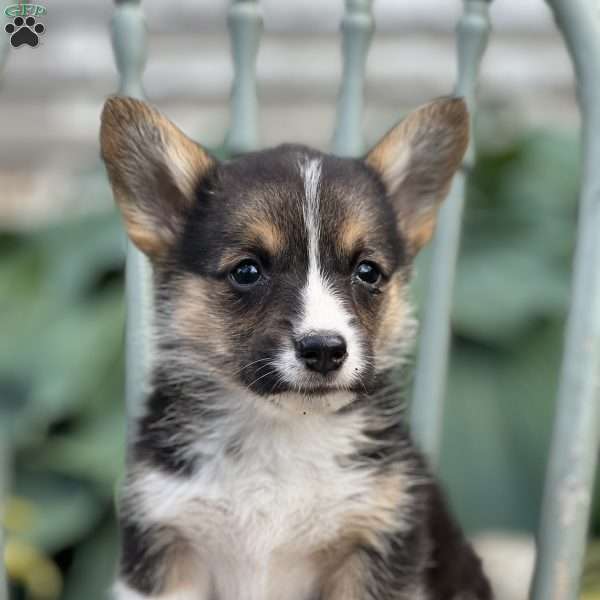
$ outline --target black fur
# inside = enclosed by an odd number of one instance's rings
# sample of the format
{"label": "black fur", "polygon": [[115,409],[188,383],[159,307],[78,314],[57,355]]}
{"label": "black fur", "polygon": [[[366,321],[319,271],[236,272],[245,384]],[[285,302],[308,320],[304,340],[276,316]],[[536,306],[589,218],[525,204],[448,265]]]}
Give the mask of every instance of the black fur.
{"label": "black fur", "polygon": [[180,403],[181,396],[177,391],[176,386],[159,383],[147,401],[147,414],[140,421],[133,448],[134,462],[142,462],[165,471],[179,474],[185,477],[192,476],[199,458],[190,459],[184,454],[188,444],[186,440],[177,441],[180,425],[178,420],[169,416]]}
{"label": "black fur", "polygon": [[455,598],[475,598],[479,600],[492,600],[493,596],[491,587],[483,572],[481,561],[465,538],[462,532],[450,514],[442,492],[438,486],[432,486],[429,495],[429,513],[428,517],[429,535],[433,542],[431,553],[431,563],[426,572],[428,585],[434,599]]}
{"label": "black fur", "polygon": [[168,570],[171,565],[171,553],[175,546],[176,540],[175,532],[166,527],[151,526],[142,528],[139,524],[129,518],[127,514],[123,514],[120,520],[121,544],[120,576],[128,585],[142,593],[150,596],[159,595],[163,589]]}

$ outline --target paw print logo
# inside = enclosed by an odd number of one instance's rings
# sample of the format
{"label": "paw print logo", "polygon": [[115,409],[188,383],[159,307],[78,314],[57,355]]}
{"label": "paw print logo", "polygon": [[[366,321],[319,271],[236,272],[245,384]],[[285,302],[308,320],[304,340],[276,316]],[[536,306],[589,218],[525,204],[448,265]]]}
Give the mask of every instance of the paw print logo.
{"label": "paw print logo", "polygon": [[39,43],[39,36],[45,32],[45,26],[41,23],[37,23],[35,17],[31,16],[24,19],[20,15],[14,18],[12,23],[8,23],[5,27],[5,31],[10,35],[10,42],[12,46],[16,48],[25,44],[35,48]]}

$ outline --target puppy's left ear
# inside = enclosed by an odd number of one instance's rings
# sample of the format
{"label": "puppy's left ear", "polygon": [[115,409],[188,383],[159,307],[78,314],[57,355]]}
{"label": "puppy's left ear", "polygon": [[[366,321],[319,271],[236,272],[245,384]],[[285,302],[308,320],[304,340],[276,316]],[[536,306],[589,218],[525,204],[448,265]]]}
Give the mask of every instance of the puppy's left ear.
{"label": "puppy's left ear", "polygon": [[101,120],[101,151],[112,186],[116,202],[122,214],[129,237],[136,246],[153,260],[160,259],[168,248],[172,246],[181,232],[186,214],[193,205],[197,186],[217,162],[200,146],[190,139],[171,122],[150,105],[132,98],[111,97],[106,101]]}
{"label": "puppy's left ear", "polygon": [[443,98],[420,107],[389,131],[367,155],[366,162],[380,176],[397,216],[398,228],[409,244],[411,252],[415,254],[428,242],[434,232],[438,208],[448,192],[454,174],[460,165],[468,145],[469,133],[469,122],[466,104],[461,98]]}

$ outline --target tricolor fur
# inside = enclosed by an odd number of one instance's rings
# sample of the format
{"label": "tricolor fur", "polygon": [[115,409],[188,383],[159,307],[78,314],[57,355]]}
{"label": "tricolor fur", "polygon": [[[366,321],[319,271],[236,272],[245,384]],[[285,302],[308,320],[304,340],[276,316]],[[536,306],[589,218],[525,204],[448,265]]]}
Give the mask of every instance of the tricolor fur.
{"label": "tricolor fur", "polygon": [[407,299],[412,260],[434,231],[436,212],[461,161],[468,141],[468,116],[462,99],[442,99],[421,107],[389,132],[364,159],[342,159],[301,146],[286,145],[220,163],[150,106],[134,99],[111,98],[103,111],[101,138],[103,158],[131,240],[153,261],[156,349],[151,391],[137,426],[120,505],[123,556],[113,597],[123,600],[486,600],[492,596],[476,556],[447,512],[442,495],[406,431],[392,369],[411,344],[415,327]]}

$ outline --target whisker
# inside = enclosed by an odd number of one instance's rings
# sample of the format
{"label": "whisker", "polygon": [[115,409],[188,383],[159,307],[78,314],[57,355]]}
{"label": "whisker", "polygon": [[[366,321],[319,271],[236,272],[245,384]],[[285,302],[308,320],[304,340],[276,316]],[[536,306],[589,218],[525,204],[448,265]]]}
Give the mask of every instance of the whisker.
{"label": "whisker", "polygon": [[255,384],[262,379],[277,372],[279,370],[275,368],[275,369],[272,370],[266,373],[252,381],[248,386],[249,387],[250,387]]}
{"label": "whisker", "polygon": [[251,366],[256,364],[260,362],[266,362],[271,360],[271,359],[267,357],[268,358],[261,358],[251,362],[243,366],[232,374],[235,376]]}

